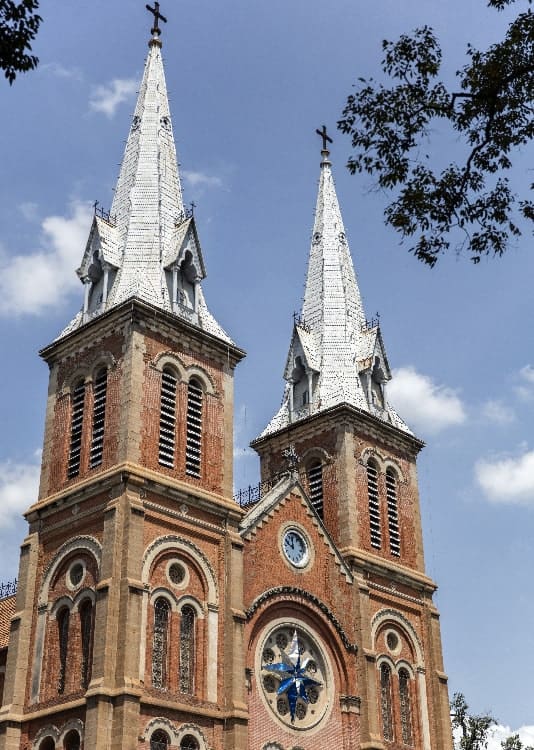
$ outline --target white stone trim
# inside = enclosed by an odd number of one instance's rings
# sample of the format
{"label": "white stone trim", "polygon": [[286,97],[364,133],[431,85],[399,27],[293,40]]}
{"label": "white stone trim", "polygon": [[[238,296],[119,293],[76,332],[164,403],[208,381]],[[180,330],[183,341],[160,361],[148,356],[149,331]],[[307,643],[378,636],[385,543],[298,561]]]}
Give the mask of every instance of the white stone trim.
{"label": "white stone trim", "polygon": [[180,747],[180,743],[186,735],[192,735],[196,739],[199,744],[199,750],[208,750],[208,745],[205,737],[200,727],[191,723],[184,724],[179,727],[177,735],[177,746]]}
{"label": "white stone trim", "polygon": [[424,658],[422,646],[418,636],[412,624],[400,613],[392,609],[382,609],[375,614],[371,622],[371,633],[373,650],[378,651],[383,650],[377,648],[376,638],[379,630],[383,625],[389,622],[395,623],[411,643],[416,656],[416,667],[424,667]]}
{"label": "white stone trim", "polygon": [[205,619],[205,612],[201,604],[197,599],[190,595],[182,595],[178,600],[178,611],[182,614],[183,606],[191,606],[195,612],[198,619]]}

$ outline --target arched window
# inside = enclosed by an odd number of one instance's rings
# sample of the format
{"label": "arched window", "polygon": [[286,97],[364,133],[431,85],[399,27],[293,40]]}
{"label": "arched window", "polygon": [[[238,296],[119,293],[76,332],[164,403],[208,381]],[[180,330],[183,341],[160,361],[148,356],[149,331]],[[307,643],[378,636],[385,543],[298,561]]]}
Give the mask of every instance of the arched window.
{"label": "arched window", "polygon": [[202,420],[203,398],[203,390],[199,382],[195,379],[191,379],[188,384],[187,407],[186,430],[186,474],[193,476],[199,477],[201,470],[202,440]]}
{"label": "arched window", "polygon": [[154,604],[154,622],[153,639],[152,662],[152,681],[153,687],[161,689],[167,687],[168,659],[168,639],[170,607],[169,603],[165,598],[159,597]]}
{"label": "arched window", "polygon": [[388,520],[389,540],[390,552],[396,556],[400,556],[400,537],[397,502],[397,479],[394,470],[388,468],[386,472],[386,486],[387,504]]}
{"label": "arched window", "polygon": [[68,608],[64,606],[59,612],[57,616],[58,637],[59,647],[59,667],[58,684],[57,689],[59,694],[63,693],[65,689],[68,657],[69,635],[69,630],[70,612]]}
{"label": "arched window", "polygon": [[165,367],[162,373],[162,378],[160,404],[159,459],[159,463],[170,468],[174,468],[175,458],[176,403],[177,379],[170,368]]}
{"label": "arched window", "polygon": [[69,478],[78,476],[80,472],[83,422],[85,394],[85,383],[81,379],[75,386],[71,395],[71,420],[70,443],[67,473]]}
{"label": "arched window", "polygon": [[321,460],[316,460],[308,466],[307,474],[309,489],[311,503],[322,520],[323,518],[323,470]]}
{"label": "arched window", "polygon": [[384,739],[388,741],[393,741],[394,737],[393,728],[392,705],[391,686],[391,669],[387,664],[383,663],[380,668],[380,696],[381,704],[382,730]]}
{"label": "arched window", "polygon": [[80,625],[81,649],[82,656],[81,667],[81,685],[85,690],[89,684],[91,675],[92,648],[93,638],[93,605],[91,600],[87,599],[82,604],[79,609]]}
{"label": "arched window", "polygon": [[180,750],[199,750],[199,744],[196,738],[192,735],[188,734],[183,737],[180,743]]}
{"label": "arched window", "polygon": [[150,739],[150,750],[167,750],[170,744],[169,736],[162,730],[156,730],[152,735]]}
{"label": "arched window", "polygon": [[105,425],[105,419],[107,388],[107,368],[102,368],[97,372],[93,388],[93,413],[92,434],[90,452],[90,468],[96,467],[102,463]]}
{"label": "arched window", "polygon": [[399,672],[399,689],[400,711],[402,738],[403,744],[408,745],[413,745],[410,693],[410,676],[407,670],[403,668]]}
{"label": "arched window", "polygon": [[381,549],[381,535],[380,512],[380,508],[378,490],[378,470],[375,462],[369,461],[367,465],[368,502],[369,506],[370,532],[370,538],[371,546],[377,549]]}
{"label": "arched window", "polygon": [[55,750],[55,742],[53,738],[49,736],[50,737],[46,737],[39,743],[38,750]]}
{"label": "arched window", "polygon": [[180,654],[179,677],[179,684],[180,692],[188,694],[193,694],[194,688],[195,650],[195,612],[192,606],[187,605],[182,608],[181,614],[180,633]]}
{"label": "arched window", "polygon": [[75,729],[68,732],[65,738],[63,748],[64,746],[64,750],[80,750],[81,745],[79,733]]}

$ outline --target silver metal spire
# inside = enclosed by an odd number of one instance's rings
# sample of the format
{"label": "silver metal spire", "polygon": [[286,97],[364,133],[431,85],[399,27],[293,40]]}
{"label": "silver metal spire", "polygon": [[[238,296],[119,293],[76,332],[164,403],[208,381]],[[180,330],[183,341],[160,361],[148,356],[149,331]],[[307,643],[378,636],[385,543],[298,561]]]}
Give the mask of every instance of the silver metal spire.
{"label": "silver metal spire", "polygon": [[350,252],[333,179],[327,141],[332,142],[324,129],[317,132],[323,139],[320,179],[301,317],[296,317],[284,375],[286,385],[282,407],[262,433],[262,437],[297,421],[344,403],[365,411],[404,430],[410,431],[386,402],[385,387],[391,376],[377,320],[367,323]]}
{"label": "silver metal spire", "polygon": [[64,335],[90,320],[133,297],[175,314],[227,341],[231,340],[207,310],[200,282],[206,277],[205,268],[192,210],[184,207],[161,52],[159,20],[165,21],[156,2],[154,8],[147,7],[155,16],[143,77],[125,149],[110,213],[96,210],[88,241],[78,274],[85,287],[84,308],[60,335]]}

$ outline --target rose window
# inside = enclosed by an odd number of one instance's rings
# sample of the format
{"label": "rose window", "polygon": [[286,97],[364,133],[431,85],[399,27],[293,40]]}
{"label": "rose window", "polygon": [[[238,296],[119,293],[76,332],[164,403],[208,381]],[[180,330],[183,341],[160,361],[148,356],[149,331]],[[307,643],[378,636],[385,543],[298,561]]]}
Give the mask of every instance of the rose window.
{"label": "rose window", "polygon": [[319,646],[309,634],[291,625],[282,625],[271,631],[263,642],[259,655],[261,662],[259,683],[261,687],[264,700],[279,720],[295,729],[307,729],[317,724],[325,714],[328,707],[328,674],[325,659]]}

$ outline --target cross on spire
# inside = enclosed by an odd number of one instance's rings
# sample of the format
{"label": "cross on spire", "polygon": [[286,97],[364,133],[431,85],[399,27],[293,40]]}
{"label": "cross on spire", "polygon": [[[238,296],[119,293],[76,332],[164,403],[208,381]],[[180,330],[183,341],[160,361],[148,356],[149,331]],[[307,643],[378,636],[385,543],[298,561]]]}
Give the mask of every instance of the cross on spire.
{"label": "cross on spire", "polygon": [[159,26],[159,20],[161,19],[162,22],[166,23],[167,19],[160,13],[159,8],[160,7],[159,2],[154,2],[154,9],[150,5],[146,4],[146,9],[153,14],[154,18],[154,25],[151,31],[152,35],[158,37],[161,33]]}
{"label": "cross on spire", "polygon": [[333,143],[333,142],[332,138],[327,135],[326,125],[322,125],[322,130],[316,129],[316,133],[321,137],[323,141],[323,145],[322,149],[323,151],[327,151],[328,150],[327,143]]}

